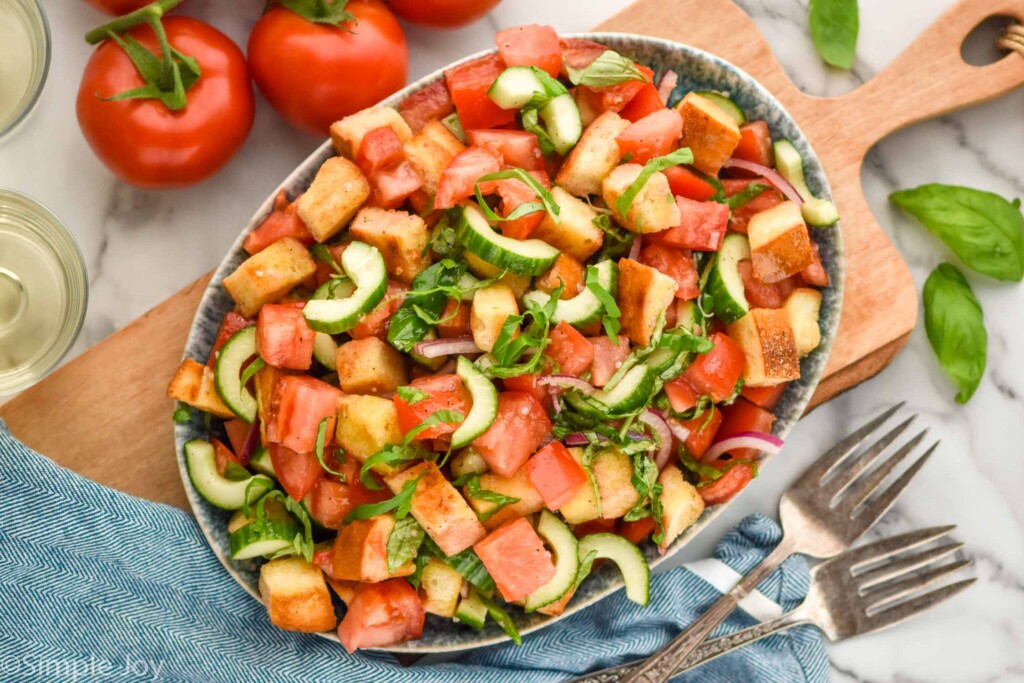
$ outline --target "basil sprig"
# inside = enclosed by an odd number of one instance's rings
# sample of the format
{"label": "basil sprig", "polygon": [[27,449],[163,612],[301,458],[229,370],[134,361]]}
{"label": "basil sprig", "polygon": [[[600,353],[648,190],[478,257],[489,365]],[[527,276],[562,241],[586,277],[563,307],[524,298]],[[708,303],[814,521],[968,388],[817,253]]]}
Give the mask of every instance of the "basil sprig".
{"label": "basil sprig", "polygon": [[621,313],[614,296],[599,282],[599,271],[595,265],[588,265],[586,270],[585,283],[586,287],[600,301],[603,312],[601,318],[602,324],[606,334],[609,338],[617,341],[618,334],[621,328],[620,320]]}
{"label": "basil sprig", "polygon": [[599,56],[589,65],[581,69],[577,69],[567,65],[566,69],[570,80],[575,85],[581,85],[591,87],[607,87],[630,81],[637,81],[646,82],[647,78],[632,60],[612,50],[607,50]]}
{"label": "basil sprig", "polygon": [[654,518],[656,529],[653,539],[656,543],[660,543],[664,538],[664,514],[661,501],[662,485],[656,482],[659,474],[657,466],[654,462],[646,453],[639,452],[632,454],[633,472],[631,478],[631,482],[640,497],[637,504],[622,517],[626,521],[635,521],[650,516]]}
{"label": "basil sprig", "polygon": [[638,176],[618,199],[616,203],[616,210],[620,216],[626,216],[633,201],[654,174],[674,166],[693,163],[694,158],[690,148],[683,147],[667,155],[652,159],[646,163]]}
{"label": "basil sprig", "polygon": [[444,259],[429,267],[414,278],[411,291],[406,294],[402,305],[390,319],[388,330],[388,342],[398,350],[408,353],[416,343],[424,339],[434,327],[430,320],[436,320],[443,312],[450,292],[455,292],[458,281],[466,271],[466,263]]}
{"label": "basil sprig", "polygon": [[727,198],[726,202],[731,209],[736,209],[754,200],[766,191],[770,189],[767,185],[760,183],[750,183],[740,192],[732,196]]}
{"label": "basil sprig", "polygon": [[1021,281],[1024,277],[1024,217],[1021,212],[1019,199],[1011,202],[995,194],[971,188],[938,184],[929,184],[917,188],[896,192],[890,195],[890,200],[915,217],[948,246],[966,266],[982,274],[1004,281]]}
{"label": "basil sprig", "polygon": [[[546,211],[553,221],[558,224],[560,209],[549,190],[533,176],[521,168],[514,168],[486,175],[479,178],[475,186],[476,197],[482,211],[489,220],[499,222],[514,220],[523,216],[541,211]],[[539,198],[539,202],[526,202],[512,211],[508,217],[503,217],[495,213],[484,200],[479,183],[508,179],[519,180],[528,186]]]}
{"label": "basil sprig", "polygon": [[508,505],[520,502],[519,498],[504,495],[494,491],[480,488],[480,478],[478,474],[472,474],[463,481],[459,482],[453,482],[453,484],[458,486],[465,485],[467,488],[467,498],[494,503],[494,506],[489,509],[485,512],[477,514],[481,522],[485,522],[502,509]]}
{"label": "basil sprig", "polygon": [[[542,307],[532,301],[527,303],[527,310],[524,314],[511,315],[506,318],[491,351],[495,363],[483,369],[488,376],[498,378],[514,377],[523,374],[535,374],[543,362],[542,353],[550,342],[549,333],[557,304],[564,287],[561,285],[551,292],[548,302]],[[522,355],[529,351],[531,355],[523,363],[518,362]],[[528,318],[529,322],[524,329],[520,327]]]}
{"label": "basil sprig", "polygon": [[410,406],[414,405],[426,399],[430,398],[430,394],[422,390],[412,386],[402,386],[397,388],[396,392],[399,398],[401,399]]}
{"label": "basil sprig", "polygon": [[941,365],[958,387],[957,402],[966,403],[977,389],[986,367],[987,347],[987,335],[981,306],[963,275],[955,266],[943,262],[927,278],[923,291],[925,326],[929,341]]}
{"label": "basil sprig", "polygon": [[854,65],[859,28],[859,15],[858,0],[809,0],[809,20],[812,39],[817,50],[824,61],[837,68],[849,69]]}
{"label": "basil sprig", "polygon": [[365,520],[383,514],[394,511],[396,519],[401,520],[408,516],[410,511],[413,497],[422,475],[413,479],[406,481],[400,492],[390,499],[376,503],[369,503],[356,506],[344,519],[344,523],[348,524],[354,520]]}
{"label": "basil sprig", "polygon": [[325,462],[324,453],[327,437],[327,430],[330,418],[326,417],[319,423],[316,438],[314,451],[319,464],[325,471],[340,478],[343,483],[345,480],[345,475],[341,472],[331,469]]}
{"label": "basil sprig", "polygon": [[386,546],[387,552],[388,571],[393,574],[401,567],[416,557],[425,537],[425,533],[421,526],[411,517],[405,517],[397,522],[389,535]]}

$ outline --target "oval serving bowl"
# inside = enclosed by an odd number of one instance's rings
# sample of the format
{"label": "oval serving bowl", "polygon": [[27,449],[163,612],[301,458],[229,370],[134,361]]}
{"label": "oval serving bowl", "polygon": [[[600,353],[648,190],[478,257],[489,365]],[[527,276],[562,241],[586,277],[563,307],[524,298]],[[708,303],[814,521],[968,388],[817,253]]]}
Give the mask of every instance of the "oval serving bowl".
{"label": "oval serving bowl", "polygon": [[[790,138],[804,156],[808,185],[819,196],[831,196],[827,181],[819,161],[796,123],[775,97],[742,70],[717,57],[684,44],[632,34],[612,33],[594,33],[571,36],[597,41],[661,73],[670,69],[680,75],[672,102],[690,90],[716,90],[728,92],[752,120],[765,120],[776,137]],[[824,291],[821,311],[822,345],[801,361],[801,379],[788,387],[776,409],[775,435],[784,439],[806,407],[823,372],[840,319],[844,279],[844,263],[839,225],[814,229],[824,265],[832,282]],[[227,525],[229,514],[207,503],[192,487],[184,464],[183,447],[188,440],[210,436],[200,419],[174,427],[179,467],[189,502],[208,541],[227,571],[258,600],[259,562],[253,561],[234,562],[230,558]],[[235,305],[220,283],[248,257],[241,246],[246,235],[270,212],[276,190],[262,204],[218,268],[201,301],[187,341],[185,356],[202,360],[208,356],[221,320]],[[385,649],[391,652],[421,653],[456,652],[509,640],[492,620],[482,632],[433,615],[428,615],[422,638]],[[567,609],[558,617],[530,614],[510,605],[510,613],[523,635],[554,623],[594,604],[623,586],[618,569],[607,562],[583,582]],[[298,167],[281,185],[292,198],[306,189],[323,161],[334,155],[329,139]],[[725,505],[710,509],[672,544],[663,557],[649,541],[642,547],[653,570],[665,562],[719,514]],[[440,69],[381,102],[384,106],[395,106],[412,93],[444,78]],[[458,64],[494,51],[492,50],[467,57]],[[337,641],[335,632],[321,635]]]}

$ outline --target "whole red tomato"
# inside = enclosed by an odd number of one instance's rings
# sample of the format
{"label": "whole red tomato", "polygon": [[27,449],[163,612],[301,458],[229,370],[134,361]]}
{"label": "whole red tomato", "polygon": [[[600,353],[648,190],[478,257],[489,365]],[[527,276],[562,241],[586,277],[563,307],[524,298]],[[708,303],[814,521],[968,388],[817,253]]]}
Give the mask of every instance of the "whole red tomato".
{"label": "whole red tomato", "polygon": [[343,6],[358,22],[344,22],[341,26],[313,22],[284,7],[274,6],[260,18],[249,37],[248,58],[253,77],[259,89],[275,109],[293,125],[317,135],[326,135],[332,123],[343,117],[373,105],[405,85],[408,67],[408,50],[404,34],[396,19],[380,0],[352,0]]}
{"label": "whole red tomato", "polygon": [[86,0],[89,4],[102,11],[112,15],[119,16],[138,9],[152,2],[152,0]]}
{"label": "whole red tomato", "polygon": [[[170,44],[182,53],[197,59],[201,72],[200,78],[187,92],[187,106],[178,112],[170,111],[157,99],[133,99],[106,102],[102,99],[143,85],[144,81],[125,52],[110,39],[100,44],[86,65],[77,99],[77,117],[86,139],[98,157],[113,173],[126,182],[143,188],[166,188],[190,185],[211,176],[224,166],[240,148],[251,130],[254,112],[253,94],[244,56],[227,36],[205,23],[188,17],[168,17],[162,21]],[[147,48],[159,54],[158,42],[150,26],[140,26],[128,32]]]}
{"label": "whole red tomato", "polygon": [[395,14],[412,23],[437,28],[457,28],[479,20],[498,4],[501,0],[389,0],[389,5]]}

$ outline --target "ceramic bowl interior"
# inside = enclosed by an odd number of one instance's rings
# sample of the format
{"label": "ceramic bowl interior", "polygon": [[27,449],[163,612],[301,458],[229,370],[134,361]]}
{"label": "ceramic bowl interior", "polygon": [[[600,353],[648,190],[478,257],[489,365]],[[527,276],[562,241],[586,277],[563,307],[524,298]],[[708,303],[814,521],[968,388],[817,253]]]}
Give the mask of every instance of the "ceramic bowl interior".
{"label": "ceramic bowl interior", "polygon": [[[661,73],[670,69],[680,75],[673,97],[673,102],[692,90],[716,90],[726,92],[741,106],[751,120],[765,120],[776,137],[790,138],[804,156],[808,185],[818,196],[830,196],[830,189],[820,163],[795,121],[778,101],[748,74],[716,56],[683,44],[638,35],[614,33],[596,33],[577,36],[600,42]],[[802,414],[820,379],[839,323],[844,279],[844,265],[839,225],[828,228],[816,228],[814,236],[820,247],[822,259],[832,284],[824,290],[820,322],[823,335],[820,347],[801,361],[801,380],[790,384],[776,410],[775,435],[784,438]],[[184,468],[183,444],[191,439],[209,436],[203,420],[196,419],[175,428],[179,466],[191,506],[208,540],[228,572],[257,599],[259,563],[231,561],[226,527],[229,514],[210,505],[195,492]],[[235,305],[221,283],[247,256],[241,246],[245,236],[271,211],[273,194],[261,206],[221,263],[199,306],[184,353],[187,357],[206,359],[222,318]],[[422,638],[387,649],[392,652],[428,653],[461,651],[508,640],[493,621],[480,632],[443,618],[428,615]],[[564,613],[559,618],[527,613],[513,606],[510,611],[521,632],[525,634],[550,625],[601,600],[624,585],[615,567],[606,564],[592,574],[582,585]],[[334,154],[328,140],[281,184],[291,197],[305,190],[323,161]],[[699,521],[677,539],[663,557],[649,542],[643,549],[653,569],[665,562],[720,513],[723,506],[707,510]],[[443,78],[441,69],[388,98],[381,104],[395,106],[410,94]],[[334,632],[323,636],[336,640]]]}

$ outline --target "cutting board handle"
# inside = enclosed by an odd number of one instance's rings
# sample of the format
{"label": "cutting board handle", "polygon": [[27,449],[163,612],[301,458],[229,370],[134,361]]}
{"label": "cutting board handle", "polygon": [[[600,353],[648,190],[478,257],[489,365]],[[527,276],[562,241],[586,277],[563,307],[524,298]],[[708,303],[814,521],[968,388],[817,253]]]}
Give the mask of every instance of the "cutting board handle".
{"label": "cutting board handle", "polygon": [[857,120],[845,120],[868,147],[890,134],[913,124],[996,98],[1024,84],[1024,49],[1009,52],[995,63],[983,66],[969,65],[961,56],[962,43],[976,27],[990,17],[1010,17],[1024,25],[1024,0],[960,0],[944,13],[904,52],[884,70],[859,89],[833,101],[839,118],[845,118],[838,108],[854,114]]}

